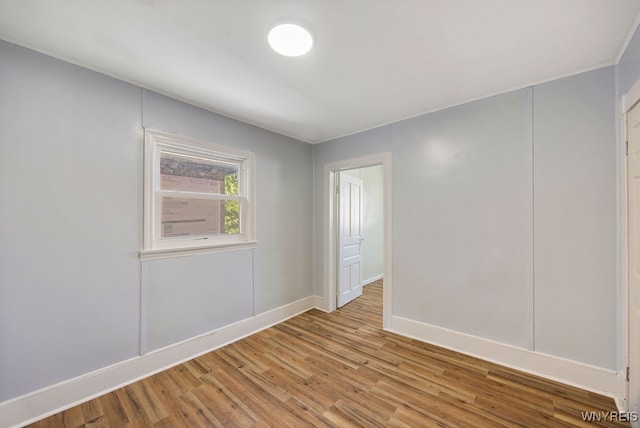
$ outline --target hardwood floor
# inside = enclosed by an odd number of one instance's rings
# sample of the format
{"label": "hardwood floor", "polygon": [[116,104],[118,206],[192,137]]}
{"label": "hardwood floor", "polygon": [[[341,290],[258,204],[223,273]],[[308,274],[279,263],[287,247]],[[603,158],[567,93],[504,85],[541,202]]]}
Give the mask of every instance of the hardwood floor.
{"label": "hardwood floor", "polygon": [[[390,333],[382,331],[382,284],[378,282],[365,287],[364,295],[332,314],[312,310],[254,335],[31,425],[35,427],[211,427],[224,426],[259,427],[333,426],[338,427],[420,427],[443,426],[478,427],[563,427],[630,426],[618,421],[605,421],[605,412],[616,410],[612,399],[540,378]],[[582,411],[602,417],[600,422],[583,422]]]}

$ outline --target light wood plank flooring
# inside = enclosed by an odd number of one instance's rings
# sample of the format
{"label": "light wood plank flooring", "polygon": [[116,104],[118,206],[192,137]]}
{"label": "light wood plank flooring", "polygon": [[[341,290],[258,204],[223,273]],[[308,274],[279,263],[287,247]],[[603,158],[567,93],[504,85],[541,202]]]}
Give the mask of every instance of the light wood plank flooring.
{"label": "light wood plank flooring", "polygon": [[424,343],[382,331],[382,282],[366,286],[363,296],[331,314],[312,310],[252,336],[33,424],[32,427],[211,427],[223,426],[264,427],[332,426],[337,427],[420,427],[443,426],[476,427],[563,427],[630,426],[617,422],[583,423],[581,411],[616,411],[612,399],[516,371]]}

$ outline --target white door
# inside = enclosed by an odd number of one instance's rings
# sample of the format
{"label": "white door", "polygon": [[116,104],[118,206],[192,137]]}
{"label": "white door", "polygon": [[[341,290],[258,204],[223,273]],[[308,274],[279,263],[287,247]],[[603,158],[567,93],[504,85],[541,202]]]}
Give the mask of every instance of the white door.
{"label": "white door", "polygon": [[628,210],[627,216],[628,228],[628,295],[629,349],[629,411],[640,412],[640,107],[636,106],[627,114],[627,135],[628,141],[627,174]]}
{"label": "white door", "polygon": [[337,300],[337,306],[341,307],[362,294],[362,263],[361,248],[364,240],[361,233],[362,219],[362,202],[363,198],[362,191],[362,180],[340,172],[339,177],[338,217],[339,243],[339,249],[338,254],[339,260]]}

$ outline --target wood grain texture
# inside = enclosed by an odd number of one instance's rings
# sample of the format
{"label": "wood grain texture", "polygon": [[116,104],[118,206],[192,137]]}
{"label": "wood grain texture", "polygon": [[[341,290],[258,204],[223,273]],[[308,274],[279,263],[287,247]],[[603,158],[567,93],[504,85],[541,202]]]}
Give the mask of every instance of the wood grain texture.
{"label": "wood grain texture", "polygon": [[[364,287],[364,295],[331,314],[313,310],[227,346],[35,423],[31,427],[304,427],[308,426],[355,427],[616,427],[630,425],[605,416],[616,409],[612,399],[387,332],[382,331],[382,280]],[[582,412],[595,412],[602,419],[598,422],[583,422]]]}

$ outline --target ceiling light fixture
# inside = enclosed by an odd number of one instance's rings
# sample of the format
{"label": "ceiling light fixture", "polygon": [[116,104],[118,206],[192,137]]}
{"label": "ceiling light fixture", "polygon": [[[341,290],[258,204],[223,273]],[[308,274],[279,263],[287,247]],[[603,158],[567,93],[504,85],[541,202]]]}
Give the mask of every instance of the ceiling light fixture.
{"label": "ceiling light fixture", "polygon": [[305,54],[310,50],[313,45],[313,39],[310,33],[304,28],[298,25],[290,23],[285,23],[274,26],[270,31],[268,35],[268,42],[272,49],[285,56],[300,56]]}

